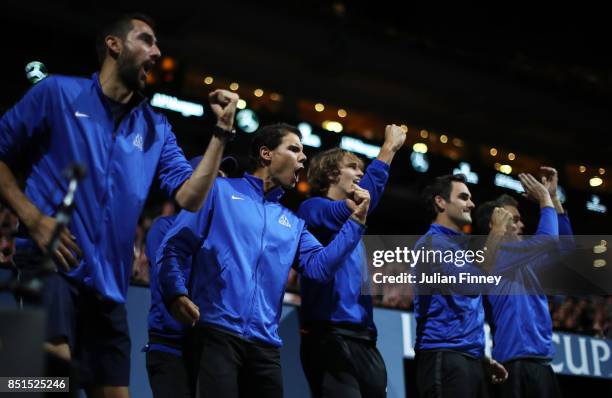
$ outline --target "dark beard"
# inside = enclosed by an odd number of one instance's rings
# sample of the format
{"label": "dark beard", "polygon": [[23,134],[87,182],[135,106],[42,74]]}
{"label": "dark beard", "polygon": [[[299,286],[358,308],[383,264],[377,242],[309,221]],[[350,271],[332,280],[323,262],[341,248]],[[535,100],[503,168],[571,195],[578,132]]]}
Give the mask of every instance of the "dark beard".
{"label": "dark beard", "polygon": [[125,51],[121,54],[120,54],[117,60],[118,66],[118,73],[119,77],[125,86],[129,89],[133,91],[139,91],[144,89],[144,83],[139,77],[140,67],[137,63],[133,58],[131,53]]}

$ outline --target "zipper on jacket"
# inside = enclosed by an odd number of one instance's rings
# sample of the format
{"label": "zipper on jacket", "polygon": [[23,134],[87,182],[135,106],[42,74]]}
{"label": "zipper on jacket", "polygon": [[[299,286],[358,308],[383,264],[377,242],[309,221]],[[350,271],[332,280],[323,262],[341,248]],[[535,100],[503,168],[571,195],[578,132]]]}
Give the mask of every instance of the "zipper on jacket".
{"label": "zipper on jacket", "polygon": [[249,310],[247,316],[247,320],[244,327],[243,335],[247,337],[251,334],[249,329],[253,316],[252,312],[254,307],[257,294],[258,282],[258,271],[262,256],[263,256],[264,242],[265,234],[267,225],[266,208],[266,204],[265,193],[262,203],[263,213],[263,217],[264,223],[261,238],[259,255],[255,266],[254,275],[254,288]]}
{"label": "zipper on jacket", "polygon": [[[106,207],[110,193],[110,188],[109,190],[111,180],[110,176],[112,168],[112,162],[117,140],[117,136],[123,125],[125,125],[130,118],[132,113],[137,109],[135,108],[128,112],[123,118],[117,127],[112,130],[111,145],[106,168],[105,171],[106,177],[104,194],[100,203],[100,207],[103,213],[104,218],[104,210]],[[102,230],[104,222],[99,224],[98,232],[96,238],[97,243],[101,241]]]}

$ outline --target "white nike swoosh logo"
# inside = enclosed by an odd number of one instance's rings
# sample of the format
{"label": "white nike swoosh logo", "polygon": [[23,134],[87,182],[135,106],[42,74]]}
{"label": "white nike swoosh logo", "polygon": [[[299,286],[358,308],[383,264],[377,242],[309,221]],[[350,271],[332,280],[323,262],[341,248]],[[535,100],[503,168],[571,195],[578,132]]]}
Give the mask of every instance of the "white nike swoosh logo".
{"label": "white nike swoosh logo", "polygon": [[78,111],[76,111],[75,114],[76,117],[84,117],[88,118],[89,116],[89,115],[82,113]]}
{"label": "white nike swoosh logo", "polygon": [[232,195],[231,194],[231,199],[238,200],[244,200],[244,198]]}

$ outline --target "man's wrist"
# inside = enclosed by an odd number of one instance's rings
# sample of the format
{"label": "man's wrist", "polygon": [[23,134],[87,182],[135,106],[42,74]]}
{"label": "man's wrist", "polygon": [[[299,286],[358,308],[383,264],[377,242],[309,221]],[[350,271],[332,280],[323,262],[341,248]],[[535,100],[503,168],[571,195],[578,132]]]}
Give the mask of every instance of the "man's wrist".
{"label": "man's wrist", "polygon": [[25,227],[30,231],[39,223],[43,215],[38,209],[34,208],[26,211],[21,214],[17,214],[19,218]]}
{"label": "man's wrist", "polygon": [[213,128],[212,132],[214,136],[221,139],[225,142],[229,142],[234,139],[236,134],[236,130],[232,126],[228,126],[222,123],[217,123]]}
{"label": "man's wrist", "polygon": [[545,199],[545,200],[540,201],[540,208],[551,207],[551,208],[555,208],[553,201],[549,199]]}
{"label": "man's wrist", "polygon": [[350,218],[354,220],[356,222],[364,226],[366,225],[366,220],[358,217],[353,213]]}
{"label": "man's wrist", "polygon": [[399,147],[397,147],[392,144],[393,143],[384,142],[381,149],[384,150],[395,153],[396,152],[401,148]]}
{"label": "man's wrist", "polygon": [[496,226],[492,228],[491,227],[490,234],[493,235],[505,235],[506,231],[506,227]]}

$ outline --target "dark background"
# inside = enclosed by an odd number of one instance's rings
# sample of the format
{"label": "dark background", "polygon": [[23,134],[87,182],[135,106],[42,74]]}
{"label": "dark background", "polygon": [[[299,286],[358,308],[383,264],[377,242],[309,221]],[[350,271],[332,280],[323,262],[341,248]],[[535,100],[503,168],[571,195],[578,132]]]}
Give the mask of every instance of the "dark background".
{"label": "dark background", "polygon": [[[577,234],[608,234],[611,217],[586,210],[585,203],[596,192],[604,205],[611,206],[609,181],[611,141],[612,63],[604,10],[590,6],[541,8],[502,5],[500,9],[470,9],[437,4],[429,8],[405,7],[389,1],[370,3],[330,1],[299,2],[263,1],[186,2],[180,1],[157,3],[136,1],[119,4],[88,1],[6,1],[0,7],[0,33],[4,39],[0,78],[0,112],[7,110],[31,85],[25,78],[24,66],[33,59],[43,62],[51,73],[88,76],[98,68],[94,48],[96,27],[111,14],[138,10],[149,14],[158,22],[157,33],[162,54],[175,60],[175,68],[169,73],[159,70],[147,93],[162,92],[205,105],[207,91],[237,81],[242,86],[237,92],[250,103],[257,104],[251,90],[256,87],[283,95],[279,104],[258,104],[257,113],[262,123],[281,121],[318,123],[306,104],[320,103],[350,111],[344,133],[380,145],[385,123],[408,124],[408,144],[395,158],[387,191],[369,224],[369,234],[418,234],[425,230],[429,221],[418,206],[418,195],[429,177],[450,172],[462,161],[468,161],[481,177],[478,186],[470,186],[477,204],[508,191],[493,186],[493,161],[487,154],[489,146],[518,155],[512,175],[522,171],[536,172],[539,164],[557,167]],[[421,128],[459,138],[466,144],[454,161],[441,151],[430,150],[430,169],[424,175],[413,170],[410,160],[411,147]],[[209,137],[210,117],[207,109],[204,118],[186,118],[176,113],[166,111],[188,158],[202,152]],[[245,152],[250,136],[240,131],[238,139],[227,150],[239,155]],[[535,229],[536,206],[523,204],[528,233]],[[315,132],[323,137],[324,147],[337,145],[340,135],[319,128]],[[604,167],[603,185],[592,189],[587,180]],[[287,195],[285,203],[294,209],[305,195],[296,191]],[[155,213],[162,198],[154,191],[147,211]],[[215,84],[208,86],[193,81],[208,75],[215,76]],[[586,165],[587,173],[579,174],[577,165]],[[309,157],[317,150],[307,147]]]}

